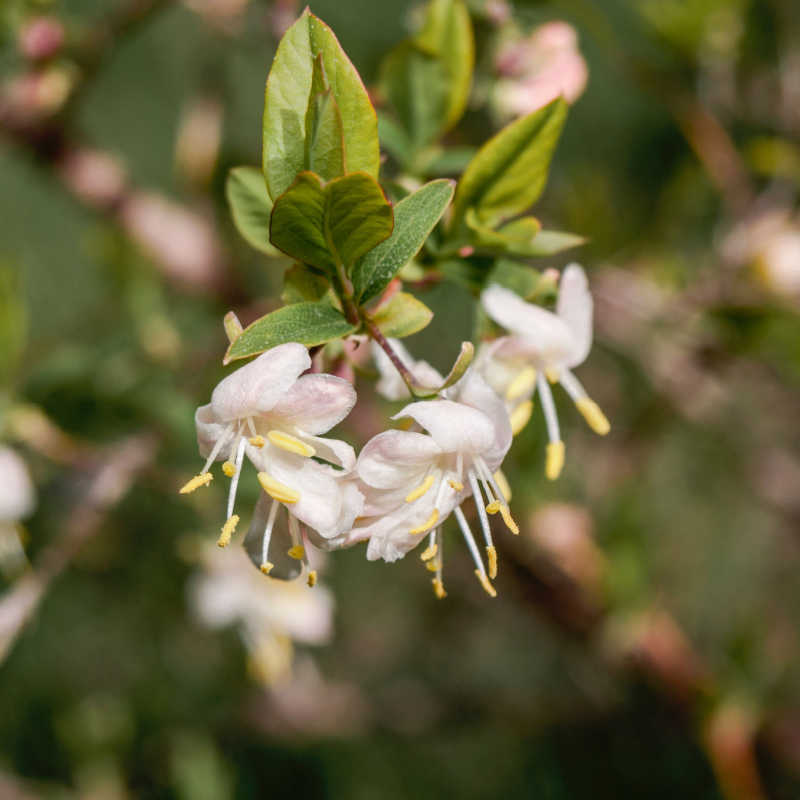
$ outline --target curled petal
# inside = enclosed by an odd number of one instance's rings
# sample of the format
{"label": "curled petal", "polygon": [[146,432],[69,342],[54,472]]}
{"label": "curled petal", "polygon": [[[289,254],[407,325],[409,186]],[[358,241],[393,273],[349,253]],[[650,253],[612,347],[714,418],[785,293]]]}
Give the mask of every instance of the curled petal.
{"label": "curled petal", "polygon": [[407,406],[393,418],[410,417],[428,431],[434,440],[444,452],[458,452],[480,454],[494,448],[495,434],[493,422],[485,413],[462,403],[446,400],[433,400],[413,403]]}
{"label": "curled petal", "polygon": [[[410,397],[410,393],[400,374],[384,351],[377,343],[373,342],[371,349],[375,364],[380,374],[380,378],[375,387],[377,392],[386,399],[392,401],[403,400]],[[420,385],[430,387],[434,389],[443,383],[444,379],[437,370],[424,360],[415,361],[403,344],[399,340],[389,339],[389,343]]]}
{"label": "curled petal", "polygon": [[429,436],[416,432],[389,430],[375,436],[363,448],[357,461],[357,471],[360,478],[368,485],[377,489],[390,489],[407,486],[416,480],[442,452],[438,444]]}
{"label": "curled petal", "polygon": [[[195,420],[198,448],[202,457],[207,458],[218,440],[225,435],[228,424],[219,422],[215,415],[211,404],[207,404],[198,408],[195,414]],[[230,456],[230,445],[222,446],[217,456],[217,460],[227,460]]]}
{"label": "curled petal", "polygon": [[312,365],[306,348],[298,343],[286,343],[267,351],[229,375],[218,384],[212,393],[211,404],[216,419],[220,422],[226,422],[245,417],[261,414],[271,410],[292,386],[301,374]]}
{"label": "curled petal", "polygon": [[299,377],[271,409],[270,418],[280,418],[288,427],[294,427],[312,435],[325,433],[347,416],[356,403],[356,393],[352,385],[344,379],[329,374],[310,374]]}
{"label": "curled petal", "polygon": [[592,341],[593,300],[588,288],[588,282],[584,271],[580,265],[573,263],[565,268],[560,281],[557,305],[557,313],[571,331],[573,338],[573,349],[566,366],[573,367],[583,362],[591,349]]}
{"label": "curled petal", "polygon": [[321,467],[329,471],[337,477],[352,472],[356,463],[356,455],[352,446],[341,440],[307,435],[301,431],[297,431],[298,438],[313,447],[317,457],[336,466],[332,467],[320,463]]}
{"label": "curled petal", "polygon": [[568,362],[576,348],[573,332],[559,316],[538,306],[525,301],[512,291],[493,284],[481,294],[481,302],[488,315],[496,322],[516,334],[519,339],[517,343],[518,352],[535,361],[541,366],[549,365],[554,366]]}
{"label": "curled petal", "polygon": [[453,396],[461,403],[483,412],[489,419],[493,426],[494,434],[492,446],[481,454],[493,472],[497,469],[511,446],[513,436],[505,403],[487,383],[475,369],[469,369],[465,376],[453,388]]}

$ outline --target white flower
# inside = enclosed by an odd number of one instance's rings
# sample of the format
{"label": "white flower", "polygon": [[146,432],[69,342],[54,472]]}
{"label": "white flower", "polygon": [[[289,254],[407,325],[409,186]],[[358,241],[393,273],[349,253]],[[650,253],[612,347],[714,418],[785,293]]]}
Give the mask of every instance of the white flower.
{"label": "white flower", "polygon": [[17,522],[30,514],[35,506],[35,491],[27,468],[23,460],[17,455],[15,451],[7,447],[0,447],[0,524]]}
{"label": "white flower", "polygon": [[[203,471],[180,490],[184,494],[209,483],[212,477],[208,469],[215,460],[224,460],[223,471],[231,480],[226,519],[218,544],[227,545],[240,519],[234,512],[236,492],[245,454],[259,471],[258,478],[265,493],[272,499],[261,533],[265,543],[262,552],[269,552],[269,538],[280,503],[289,509],[293,557],[306,563],[299,523],[304,523],[323,539],[330,539],[347,530],[358,510],[358,499],[354,493],[341,491],[340,481],[355,465],[355,454],[351,446],[342,441],[319,436],[342,420],[354,406],[356,397],[353,387],[343,379],[327,374],[302,374],[312,365],[306,348],[296,343],[288,343],[271,349],[223,379],[213,391],[210,403],[197,409],[195,419],[200,453],[207,458]],[[264,559],[259,565],[267,575],[274,565]],[[270,505],[264,496],[258,508]],[[311,572],[309,582],[317,579]]]}
{"label": "white flower", "polygon": [[191,605],[201,621],[212,629],[237,625],[259,675],[270,683],[285,676],[292,665],[292,642],[315,645],[327,643],[332,633],[333,597],[323,586],[312,592],[301,584],[261,579],[241,550],[233,549],[214,556],[209,552],[204,552],[202,561],[203,571],[192,579],[188,587]]}
{"label": "white flower", "polygon": [[[410,397],[410,393],[400,373],[384,350],[373,340],[371,347],[373,357],[380,376],[375,388],[378,393],[386,399],[392,401],[404,400]],[[434,392],[445,380],[438,371],[427,362],[422,360],[415,361],[401,342],[395,339],[387,340],[394,351],[409,370],[417,382],[423,386],[430,387]]]}
{"label": "white flower", "polygon": [[[475,562],[477,576],[488,593],[496,595],[489,579],[496,576],[496,554],[486,513],[500,512],[509,528],[515,533],[519,531],[510,514],[506,495],[498,484],[506,482],[495,475],[511,443],[512,435],[504,403],[474,370],[470,370],[449,394],[450,398],[411,403],[395,416],[411,418],[428,433],[398,430],[389,430],[375,436],[365,445],[358,459],[357,472],[365,492],[364,521],[346,537],[346,544],[369,539],[367,559],[397,560],[419,544],[426,533],[430,542],[421,557],[436,574],[433,583],[437,596],[445,596],[442,581],[442,524],[452,512],[455,516]],[[485,540],[489,568],[488,574],[460,505],[470,494],[474,496]],[[484,508],[481,488],[488,501]]]}
{"label": "white flower", "polygon": [[504,396],[510,407],[512,428],[516,434],[526,425],[532,413],[532,394],[538,389],[548,431],[546,474],[549,479],[557,478],[563,466],[564,454],[555,407],[548,381],[560,383],[568,393],[585,419],[596,433],[604,435],[611,429],[608,421],[596,403],[587,396],[586,392],[571,370],[585,360],[591,348],[593,304],[584,271],[578,264],[570,264],[561,277],[556,313],[526,302],[510,290],[494,285],[483,291],[481,298],[484,309],[493,320],[511,331],[512,335],[497,340],[482,352],[479,366],[490,384]]}

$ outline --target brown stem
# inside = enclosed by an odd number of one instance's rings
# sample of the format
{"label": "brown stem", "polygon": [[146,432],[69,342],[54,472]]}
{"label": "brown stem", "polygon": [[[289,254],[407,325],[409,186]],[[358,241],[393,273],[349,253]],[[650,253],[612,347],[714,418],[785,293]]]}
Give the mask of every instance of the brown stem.
{"label": "brown stem", "polygon": [[384,351],[400,374],[412,395],[417,384],[413,375],[394,350],[391,345],[375,323],[366,314],[364,317],[364,323],[370,335]]}

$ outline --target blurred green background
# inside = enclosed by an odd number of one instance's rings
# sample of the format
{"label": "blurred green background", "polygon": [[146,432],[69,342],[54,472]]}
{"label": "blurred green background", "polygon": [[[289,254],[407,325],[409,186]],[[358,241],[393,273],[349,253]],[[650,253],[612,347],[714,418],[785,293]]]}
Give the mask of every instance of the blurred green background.
{"label": "blurred green background", "polygon": [[[538,212],[548,227],[579,232],[591,240],[579,253],[596,295],[596,347],[579,375],[613,422],[608,438],[593,437],[563,397],[558,398],[567,447],[566,474],[554,484],[542,476],[544,425],[538,415],[516,442],[506,466],[522,537],[500,537],[499,599],[486,599],[453,535],[446,576],[449,598],[439,603],[416,555],[393,565],[366,562],[361,546],[330,558],[323,580],[336,598],[328,644],[296,647],[291,673],[284,667],[289,622],[258,628],[260,647],[247,620],[210,628],[197,608],[196,586],[216,570],[200,544],[215,540],[223,502],[221,486],[179,498],[177,488],[199,469],[192,415],[222,375],[223,314],[233,307],[245,323],[276,303],[286,262],[266,260],[236,236],[224,200],[227,168],[259,162],[263,85],[282,23],[298,12],[291,2],[71,0],[6,0],[0,10],[0,266],[2,270],[0,432],[29,466],[39,495],[36,510],[18,529],[29,566],[0,557],[0,796],[62,798],[497,798],[800,798],[800,233],[800,21],[795,0],[560,0],[514,4],[513,18],[523,31],[555,18],[575,25],[590,74],[587,92],[573,105]],[[387,49],[408,33],[412,3],[316,0],[310,5],[334,30],[369,86]],[[473,303],[465,289],[442,284],[424,295],[437,317],[406,345],[444,369],[472,330]],[[487,110],[500,4],[475,1],[478,60],[474,103],[450,142],[480,145],[499,125]],[[39,62],[19,44],[30,19],[43,13],[64,24],[65,45]],[[379,430],[384,409],[361,382],[362,407],[341,434],[357,445]],[[244,480],[241,507],[255,501],[257,484]],[[326,621],[330,608],[297,610]]]}

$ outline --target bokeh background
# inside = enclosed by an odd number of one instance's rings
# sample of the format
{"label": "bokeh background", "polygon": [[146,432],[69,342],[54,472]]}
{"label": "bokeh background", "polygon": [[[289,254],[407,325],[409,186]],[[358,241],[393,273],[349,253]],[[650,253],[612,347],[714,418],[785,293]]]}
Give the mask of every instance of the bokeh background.
{"label": "bokeh background", "polygon": [[[0,19],[0,434],[32,474],[38,502],[24,520],[3,520],[0,560],[0,793],[3,798],[429,798],[723,798],[733,800],[800,797],[800,218],[800,19],[795,0],[561,0],[513,4],[513,19],[523,33],[555,18],[574,24],[589,71],[588,88],[572,109],[538,213],[550,227],[583,233],[591,241],[579,252],[596,296],[596,347],[579,375],[612,420],[612,433],[602,440],[591,434],[568,403],[560,402],[568,465],[558,483],[543,480],[543,422],[537,417],[517,441],[506,466],[522,537],[500,536],[499,598],[486,598],[451,530],[445,602],[436,601],[419,560],[368,564],[361,546],[329,559],[321,588],[270,589],[221,553],[208,553],[223,514],[221,485],[181,498],[176,489],[199,468],[192,414],[224,373],[222,315],[234,308],[245,323],[276,304],[285,263],[250,250],[233,229],[223,193],[228,167],[258,163],[264,81],[280,32],[299,10],[283,0],[4,0]],[[329,23],[367,82],[374,82],[381,56],[410,30],[414,8],[402,0],[313,0],[311,9]],[[474,1],[478,61],[473,104],[450,142],[479,145],[500,124],[492,102],[495,47],[508,22],[503,4]],[[443,283],[424,295],[437,316],[427,330],[406,341],[415,354],[445,369],[472,328],[473,302],[466,289]],[[361,381],[362,406],[341,434],[356,444],[377,431],[386,411]],[[241,506],[255,500],[257,485],[244,481]]]}

